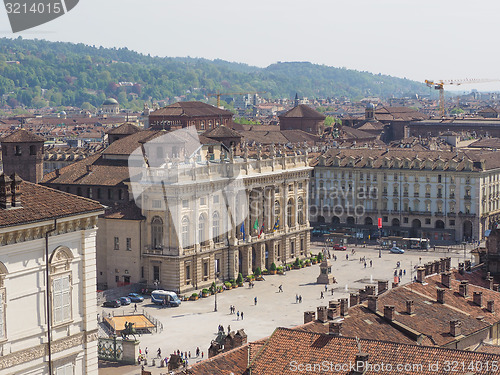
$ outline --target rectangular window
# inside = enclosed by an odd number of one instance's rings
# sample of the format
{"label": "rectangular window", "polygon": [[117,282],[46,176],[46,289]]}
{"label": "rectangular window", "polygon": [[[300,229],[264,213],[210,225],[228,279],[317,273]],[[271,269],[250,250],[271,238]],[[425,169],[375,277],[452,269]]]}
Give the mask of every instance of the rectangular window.
{"label": "rectangular window", "polygon": [[73,365],[72,363],[68,363],[68,364],[63,365],[56,368],[56,370],[55,375],[72,375],[74,374],[73,369]]}
{"label": "rectangular window", "polygon": [[116,275],[115,278],[115,282],[117,282],[117,284],[120,280],[118,275]]}
{"label": "rectangular window", "polygon": [[207,198],[204,197],[200,198],[200,205],[206,205],[206,199]]}
{"label": "rectangular window", "polygon": [[215,203],[215,204],[219,203],[219,195],[214,195],[213,198],[213,203]]}
{"label": "rectangular window", "polygon": [[132,249],[131,238],[127,238],[126,241],[126,250],[131,251]]}
{"label": "rectangular window", "polygon": [[219,259],[215,259],[215,272],[217,276],[220,272],[220,263]]}
{"label": "rectangular window", "polygon": [[54,278],[52,282],[53,296],[52,305],[53,313],[53,320],[54,324],[62,323],[71,319],[71,304],[70,275],[65,275]]}
{"label": "rectangular window", "polygon": [[450,226],[455,226],[455,220],[450,220],[449,223]]}
{"label": "rectangular window", "polygon": [[154,209],[158,209],[162,207],[162,203],[161,200],[154,200],[156,199],[152,200],[152,208]]}
{"label": "rectangular window", "polygon": [[114,250],[119,250],[119,237],[114,237]]}
{"label": "rectangular window", "polygon": [[158,266],[153,266],[153,277],[154,281],[158,281],[159,283],[160,279],[160,267]]}
{"label": "rectangular window", "polygon": [[427,225],[431,224],[431,219],[430,218],[426,218],[425,220],[425,224]]}
{"label": "rectangular window", "polygon": [[208,277],[208,262],[204,262],[203,265],[203,275],[204,277]]}
{"label": "rectangular window", "polygon": [[182,207],[185,208],[189,208],[189,201],[187,200],[182,200]]}

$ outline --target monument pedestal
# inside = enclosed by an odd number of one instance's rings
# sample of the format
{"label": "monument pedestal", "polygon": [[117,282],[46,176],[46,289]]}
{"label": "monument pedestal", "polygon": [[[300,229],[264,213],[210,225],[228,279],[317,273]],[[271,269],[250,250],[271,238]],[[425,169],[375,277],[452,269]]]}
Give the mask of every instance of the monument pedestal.
{"label": "monument pedestal", "polygon": [[328,259],[324,259],[320,265],[320,274],[317,279],[317,283],[319,284],[323,284],[327,285],[331,284],[336,283],[336,281],[332,273],[332,268],[330,263]]}

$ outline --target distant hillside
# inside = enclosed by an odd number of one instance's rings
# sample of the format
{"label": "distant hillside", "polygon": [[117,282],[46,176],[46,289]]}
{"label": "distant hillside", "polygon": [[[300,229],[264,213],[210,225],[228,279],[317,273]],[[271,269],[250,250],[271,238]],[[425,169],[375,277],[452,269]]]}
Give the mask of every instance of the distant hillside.
{"label": "distant hillside", "polygon": [[125,48],[117,49],[96,48],[87,45],[24,39],[0,39],[0,103],[14,107],[18,105],[40,108],[47,106],[55,107],[59,106],[98,107],[106,97],[115,97],[124,108],[140,109],[145,101],[171,99],[178,96],[186,100],[203,100],[207,93],[214,92],[266,91],[268,97],[294,97],[296,92],[305,97],[337,97],[344,96],[355,99],[370,95],[385,97],[426,93],[425,85],[410,80],[302,62],[279,63],[262,68],[220,60],[211,60],[196,58],[162,58],[139,54]]}

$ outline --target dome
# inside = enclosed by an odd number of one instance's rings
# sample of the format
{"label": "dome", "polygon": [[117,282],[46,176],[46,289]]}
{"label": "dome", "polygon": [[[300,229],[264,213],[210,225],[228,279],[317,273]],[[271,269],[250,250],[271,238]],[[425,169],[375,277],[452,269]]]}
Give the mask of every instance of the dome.
{"label": "dome", "polygon": [[374,109],[375,107],[376,106],[372,103],[368,103],[366,106],[366,109]]}
{"label": "dome", "polygon": [[59,114],[64,116],[68,114],[64,111],[61,111]]}
{"label": "dome", "polygon": [[116,99],[112,98],[107,98],[103,103],[102,105],[119,105],[118,101]]}

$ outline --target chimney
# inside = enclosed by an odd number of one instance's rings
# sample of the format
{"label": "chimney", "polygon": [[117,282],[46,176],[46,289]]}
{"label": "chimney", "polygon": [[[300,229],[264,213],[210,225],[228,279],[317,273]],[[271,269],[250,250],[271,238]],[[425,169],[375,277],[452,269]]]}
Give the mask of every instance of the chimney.
{"label": "chimney", "polygon": [[426,268],[424,267],[418,267],[417,270],[417,281],[421,283],[424,283],[425,273]]}
{"label": "chimney", "polygon": [[366,294],[369,295],[373,295],[377,294],[375,292],[375,287],[376,289],[375,285],[367,285],[365,286]]}
{"label": "chimney", "polygon": [[442,288],[437,288],[437,302],[444,304],[445,302],[445,297],[446,289]]}
{"label": "chimney", "polygon": [[474,291],[473,294],[473,300],[474,304],[479,305],[477,306],[482,307],[482,292]]}
{"label": "chimney", "polygon": [[304,324],[308,323],[315,320],[315,312],[313,311],[305,311],[304,314]]}
{"label": "chimney", "polygon": [[471,272],[471,260],[465,260],[464,265],[465,271],[467,272]]}
{"label": "chimney", "polygon": [[342,321],[337,321],[333,322],[330,322],[329,325],[329,334],[335,336],[341,336],[342,326]]}
{"label": "chimney", "polygon": [[352,307],[358,305],[360,302],[359,294],[357,293],[350,293],[350,306]]}
{"label": "chimney", "polygon": [[464,297],[464,298],[468,296],[468,280],[463,280],[460,282],[459,289],[459,294]]}
{"label": "chimney", "polygon": [[446,258],[440,258],[440,272],[444,272],[448,271],[446,269]]}
{"label": "chimney", "polygon": [[319,322],[325,323],[327,320],[327,307],[325,306],[318,306],[317,309],[317,318]]}
{"label": "chimney", "polygon": [[335,301],[331,300],[330,302],[329,300],[329,310],[332,310],[332,316],[339,316],[340,314],[340,303],[339,301]]}
{"label": "chimney", "polygon": [[379,295],[388,290],[388,281],[378,281],[378,295]]}
{"label": "chimney", "polygon": [[463,264],[462,262],[458,264],[458,269],[460,274],[463,275],[465,273],[465,269],[464,262]]}
{"label": "chimney", "polygon": [[447,271],[441,273],[441,282],[446,288],[450,288],[451,282],[451,272]]}
{"label": "chimney", "polygon": [[0,208],[5,209],[9,209],[11,208],[12,200],[12,194],[11,190],[12,180],[6,175],[1,173],[0,178]]}
{"label": "chimney", "polygon": [[362,375],[366,373],[368,369],[368,361],[369,355],[366,353],[362,353],[360,352],[356,354],[355,361],[355,370],[352,371],[351,374],[356,375]]}
{"label": "chimney", "polygon": [[488,301],[487,302],[487,310],[492,313],[496,312],[494,310],[494,300],[490,300]]}
{"label": "chimney", "polygon": [[55,168],[55,173],[56,177],[60,177],[60,170],[58,167],[56,170]]}
{"label": "chimney", "polygon": [[455,337],[461,335],[461,321],[456,319],[450,321],[450,334]]}
{"label": "chimney", "polygon": [[486,279],[486,280],[488,283],[488,288],[491,290],[493,290],[494,286],[494,281],[493,277],[489,276]]}
{"label": "chimney", "polygon": [[377,305],[378,303],[378,297],[376,296],[369,296],[368,299],[368,309],[373,312],[376,312],[378,307]]}
{"label": "chimney", "polygon": [[12,196],[11,203],[12,207],[21,207],[21,202],[22,188],[21,190],[22,179],[15,173],[13,173],[10,177],[12,181],[11,184],[11,192]]}
{"label": "chimney", "polygon": [[498,284],[494,283],[493,286],[493,290],[499,292],[500,290],[500,284]]}
{"label": "chimney", "polygon": [[446,271],[450,271],[451,267],[451,257],[447,257],[446,260]]}
{"label": "chimney", "polygon": [[93,168],[92,164],[88,164],[87,166],[86,164],[86,169],[87,173],[93,172],[92,171],[92,166]]}
{"label": "chimney", "polygon": [[348,315],[348,299],[346,298],[341,298],[339,299],[340,305],[340,314],[341,316],[345,316]]}
{"label": "chimney", "polygon": [[413,315],[415,313],[414,310],[414,301],[412,300],[406,300],[406,311],[408,315]]}
{"label": "chimney", "polygon": [[392,321],[394,320],[394,316],[395,306],[393,305],[385,305],[384,308],[384,316],[386,320]]}

